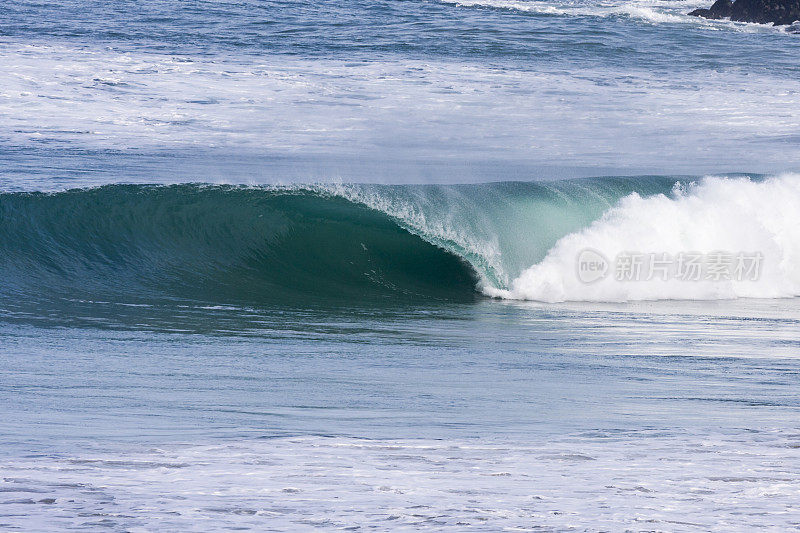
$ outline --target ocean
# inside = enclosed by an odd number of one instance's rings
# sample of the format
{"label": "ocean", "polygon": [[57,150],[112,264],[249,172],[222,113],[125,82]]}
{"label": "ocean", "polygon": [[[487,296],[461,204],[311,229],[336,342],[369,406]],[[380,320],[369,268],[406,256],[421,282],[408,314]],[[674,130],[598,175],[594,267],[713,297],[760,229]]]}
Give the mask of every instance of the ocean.
{"label": "ocean", "polygon": [[711,2],[643,0],[419,0],[351,1],[69,0],[56,3],[13,1],[0,6],[0,531],[610,531],[784,531],[800,529],[800,129],[800,36],[779,27],[698,19],[684,14]]}

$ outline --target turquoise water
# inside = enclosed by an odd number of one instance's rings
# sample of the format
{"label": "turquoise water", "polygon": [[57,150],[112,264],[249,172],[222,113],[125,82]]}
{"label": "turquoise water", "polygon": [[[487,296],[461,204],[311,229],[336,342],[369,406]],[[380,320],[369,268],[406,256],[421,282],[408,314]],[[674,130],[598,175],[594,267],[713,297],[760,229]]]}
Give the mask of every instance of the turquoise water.
{"label": "turquoise water", "polygon": [[[706,3],[585,1],[165,2],[13,2],[0,9],[0,531],[112,530],[117,531],[318,530],[737,531],[797,529],[800,365],[800,179],[798,175],[798,36],[779,28],[691,18],[685,13]],[[670,259],[663,277],[619,269],[622,258]],[[698,279],[680,276],[685,255],[703,257]],[[736,278],[733,260],[758,257],[758,270]],[[714,258],[729,257],[728,274],[713,278]]]}

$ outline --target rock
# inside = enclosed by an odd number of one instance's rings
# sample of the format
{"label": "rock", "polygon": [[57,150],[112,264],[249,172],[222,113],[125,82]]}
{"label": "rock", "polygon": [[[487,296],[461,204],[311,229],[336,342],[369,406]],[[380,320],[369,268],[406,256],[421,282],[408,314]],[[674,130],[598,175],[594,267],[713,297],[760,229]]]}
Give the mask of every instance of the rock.
{"label": "rock", "polygon": [[788,25],[796,20],[800,19],[800,0],[738,0],[732,5],[731,20],[746,22],[768,23],[771,22],[777,25]]}
{"label": "rock", "polygon": [[711,7],[710,9],[699,9],[692,11],[689,15],[702,17],[704,18],[717,20],[719,19],[731,17],[733,2],[730,0],[717,0]]}
{"label": "rock", "polygon": [[710,9],[702,8],[698,8],[688,13],[688,15],[693,16],[709,19],[714,19],[711,15]]}
{"label": "rock", "polygon": [[699,9],[691,12],[690,15],[713,19],[729,18],[733,21],[780,25],[790,25],[794,22],[800,20],[800,0],[737,0],[733,2],[729,0],[718,0],[708,9]]}

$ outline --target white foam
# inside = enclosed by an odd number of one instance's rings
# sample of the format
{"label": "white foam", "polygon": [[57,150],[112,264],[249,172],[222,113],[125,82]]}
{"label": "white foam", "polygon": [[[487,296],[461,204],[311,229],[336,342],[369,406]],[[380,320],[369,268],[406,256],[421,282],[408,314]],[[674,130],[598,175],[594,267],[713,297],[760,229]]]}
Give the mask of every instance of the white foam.
{"label": "white foam", "polygon": [[643,434],[632,438],[576,438],[545,442],[501,442],[444,440],[375,440],[313,437],[209,443],[185,446],[165,445],[157,449],[118,450],[99,453],[81,450],[65,455],[6,458],[0,464],[0,501],[4,509],[3,524],[13,529],[39,531],[98,528],[132,531],[204,531],[230,529],[301,531],[317,529],[435,530],[439,531],[624,530],[694,531],[762,529],[767,522],[777,531],[792,529],[800,518],[795,504],[800,496],[796,432],[769,429],[729,435],[719,434],[664,436]]}
{"label": "white foam", "polygon": [[560,3],[554,4],[537,1],[491,0],[441,0],[445,3],[450,3],[465,7],[489,7],[542,14],[601,17],[620,16],[626,16],[656,23],[676,23],[697,22],[698,18],[686,16],[688,9],[684,9],[685,3],[666,5],[655,3],[632,2],[588,4]]}
{"label": "white foam", "polygon": [[567,14],[575,11],[546,4],[538,3],[507,0],[441,0],[445,3],[454,4],[465,7],[490,7],[528,12],[547,14]]}
{"label": "white foam", "polygon": [[556,70],[507,68],[462,60],[387,60],[360,62],[270,56],[240,59],[222,56],[177,58],[166,54],[122,52],[98,48],[0,41],[0,125],[4,140],[14,146],[127,150],[189,150],[210,148],[237,153],[284,154],[308,157],[332,154],[343,160],[430,161],[509,161],[555,168],[630,169],[630,173],[695,174],[717,172],[721,153],[729,169],[767,173],[791,170],[796,162],[786,144],[796,142],[800,81],[763,72],[686,70],[662,76],[634,68],[557,65]]}
{"label": "white foam", "polygon": [[[757,182],[742,178],[732,179],[711,176],[698,183],[676,188],[672,194],[647,197],[631,194],[588,228],[561,238],[541,262],[532,266],[515,279],[508,290],[486,289],[487,294],[497,297],[551,302],[562,301],[622,301],[672,299],[705,300],[748,297],[757,299],[800,296],[800,175],[784,175]],[[588,284],[579,277],[577,261],[581,253],[586,249],[595,251],[609,260],[610,266],[620,254],[666,254],[673,258],[682,253],[760,254],[762,258],[757,279],[710,279],[705,275],[698,281],[670,276],[636,280],[619,279],[613,271],[604,278]]]}
{"label": "white foam", "polygon": [[727,19],[713,20],[687,15],[696,8],[708,8],[713,2],[692,0],[674,1],[649,0],[628,2],[624,1],[578,2],[563,1],[550,2],[539,0],[440,0],[444,3],[467,7],[482,7],[509,10],[535,14],[606,18],[611,17],[626,17],[650,24],[691,24],[712,29],[734,31],[744,33],[771,32],[784,32],[785,28],[764,24],[734,22]]}

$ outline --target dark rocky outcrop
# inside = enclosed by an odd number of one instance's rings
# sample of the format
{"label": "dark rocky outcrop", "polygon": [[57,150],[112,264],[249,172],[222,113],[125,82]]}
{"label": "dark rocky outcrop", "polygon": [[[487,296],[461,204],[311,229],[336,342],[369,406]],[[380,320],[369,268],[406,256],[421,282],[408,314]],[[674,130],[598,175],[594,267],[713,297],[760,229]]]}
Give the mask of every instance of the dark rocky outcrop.
{"label": "dark rocky outcrop", "polygon": [[702,17],[704,18],[718,20],[718,19],[729,18],[731,14],[733,3],[731,0],[718,0],[708,9],[697,9],[689,13],[689,15]]}
{"label": "dark rocky outcrop", "polygon": [[698,9],[688,14],[690,15],[713,19],[729,18],[733,21],[781,25],[789,25],[796,21],[800,20],[800,0],[734,0],[718,0],[708,9]]}

